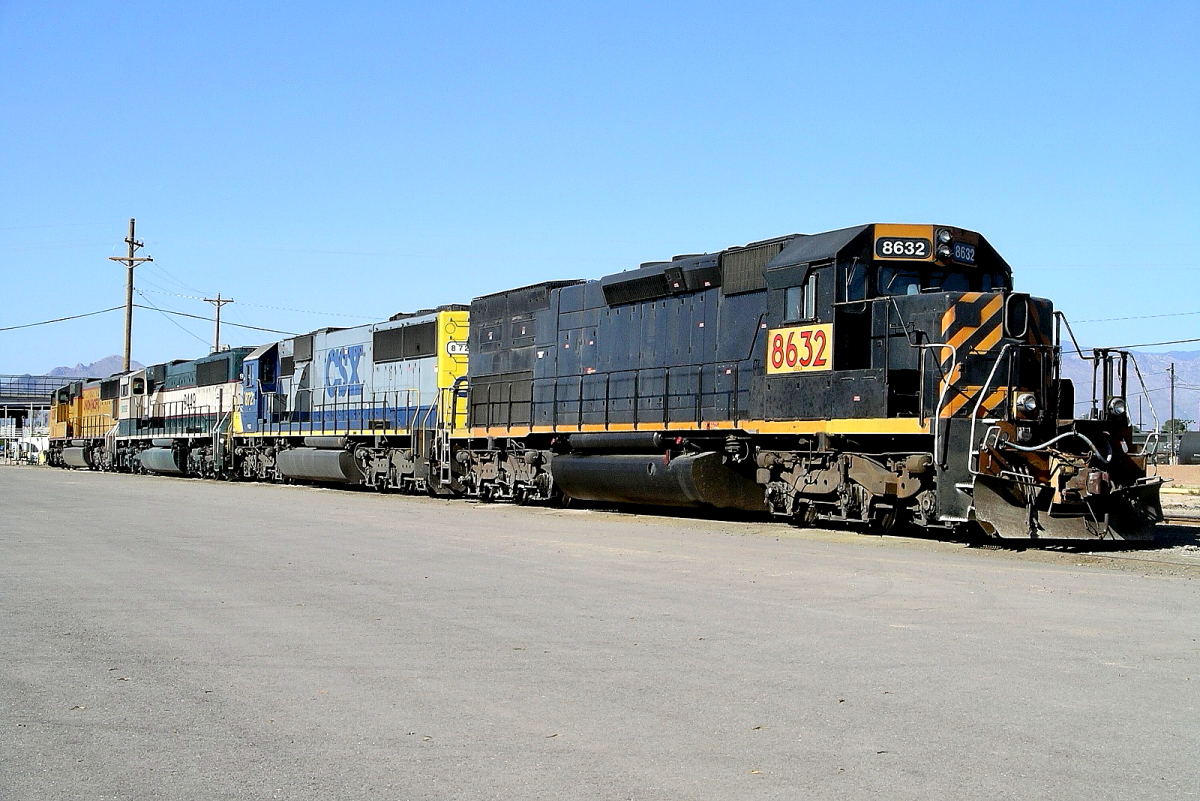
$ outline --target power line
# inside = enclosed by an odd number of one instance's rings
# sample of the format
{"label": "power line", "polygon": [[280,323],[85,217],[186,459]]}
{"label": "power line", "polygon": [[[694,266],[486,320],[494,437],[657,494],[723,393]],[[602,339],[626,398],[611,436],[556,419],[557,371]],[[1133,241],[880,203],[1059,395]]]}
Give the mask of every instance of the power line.
{"label": "power line", "polygon": [[190,291],[200,293],[200,290],[182,281],[160,264],[156,263],[154,266],[158,271],[162,273],[165,278],[174,283]]}
{"label": "power line", "polygon": [[[194,319],[203,320],[208,323],[212,318],[166,309],[162,309],[156,306],[145,307],[135,303],[135,307],[142,308],[152,308],[164,313]],[[231,326],[265,332],[294,336],[295,332],[267,328],[227,322],[225,324]],[[137,291],[148,303],[152,302],[142,294],[141,289]]]}
{"label": "power line", "polygon": [[[0,332],[29,328],[89,317],[124,309],[124,304],[100,310],[25,324],[12,326],[0,327]],[[142,290],[135,290],[151,305],[134,304],[135,308],[154,310],[167,315],[172,315],[207,321],[211,318],[166,309],[155,306],[150,299],[145,297]],[[292,336],[294,332],[236,323],[225,321],[224,325],[271,333],[282,334]],[[192,332],[188,331],[190,335],[195,336]],[[200,340],[207,344],[207,340]]]}
{"label": "power line", "polygon": [[0,227],[0,231],[23,230],[46,229],[76,227],[86,227],[108,225],[106,221],[96,223],[69,223],[46,225],[18,226],[12,226]]}
{"label": "power line", "polygon": [[1104,318],[1076,321],[1076,324],[1118,321],[1122,321],[1159,318],[1200,315],[1200,311],[1192,311],[1190,312],[1172,313],[1114,318]]}
{"label": "power line", "polygon": [[[1200,338],[1190,338],[1177,340],[1147,343],[1128,344],[1113,346],[1103,346],[1111,350],[1127,350],[1131,349],[1157,346],[1179,344],[1186,344],[1200,342]],[[1074,346],[1067,348],[1064,344],[1063,351],[1064,355],[1076,355],[1074,352]],[[1093,346],[1079,346],[1079,350],[1085,352],[1095,349]],[[1087,360],[1091,357],[1083,357]]]}
{"label": "power line", "polygon": [[1178,340],[1148,343],[1142,343],[1116,346],[1116,349],[1128,349],[1166,345],[1181,344],[1200,342],[1200,338],[1191,338]]}
{"label": "power line", "polygon": [[[1128,270],[1132,271],[1149,269],[1146,265],[1132,264],[1020,264],[1013,267],[1013,272],[1020,270],[1054,271],[1059,270]],[[1200,266],[1192,264],[1177,264],[1168,266],[1155,266],[1155,270],[1200,270]]]}
{"label": "power line", "polygon": [[[248,306],[258,308],[328,316],[348,317],[354,319],[382,319],[383,316],[375,316],[359,314],[355,315],[323,311],[307,310],[283,307],[279,307],[245,302],[239,302],[239,306]],[[206,302],[207,298],[160,290],[144,290],[152,293]]]}
{"label": "power line", "polygon": [[123,309],[123,305],[82,314],[74,315],[38,322],[0,328],[0,331],[8,331],[50,324],[93,316]]}
{"label": "power line", "polygon": [[151,308],[159,312],[166,319],[178,328],[194,338],[207,345],[206,341],[177,322],[168,316],[169,312],[156,306],[138,290],[138,293],[151,304],[149,307],[138,304],[133,304],[140,308]]}
{"label": "power line", "polygon": [[268,309],[310,314],[332,316],[345,317],[353,319],[383,319],[383,315],[378,316],[359,314],[355,315],[349,314],[297,309],[249,303],[242,303],[241,305]]}

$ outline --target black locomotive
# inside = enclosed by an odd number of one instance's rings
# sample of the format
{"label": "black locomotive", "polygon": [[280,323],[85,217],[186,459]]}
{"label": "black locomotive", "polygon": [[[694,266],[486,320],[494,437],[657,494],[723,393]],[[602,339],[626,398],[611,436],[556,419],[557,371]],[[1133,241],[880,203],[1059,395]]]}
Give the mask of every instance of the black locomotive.
{"label": "black locomotive", "polygon": [[885,531],[901,520],[929,528],[955,528],[975,523],[992,535],[1027,538],[1137,538],[1149,536],[1160,517],[1158,478],[1147,475],[1147,455],[1134,452],[1125,405],[1127,353],[1099,351],[1094,354],[1102,379],[1086,419],[1075,419],[1073,385],[1060,376],[1060,319],[1048,301],[1012,291],[1011,268],[981,235],[949,226],[874,224],[817,234],[782,237],[710,254],[680,256],[593,281],[547,283],[479,298],[471,306],[469,389],[471,435],[458,480],[463,491],[495,498],[549,498],[556,492],[580,499],[662,505],[708,505],[759,511],[802,522],[853,520]]}

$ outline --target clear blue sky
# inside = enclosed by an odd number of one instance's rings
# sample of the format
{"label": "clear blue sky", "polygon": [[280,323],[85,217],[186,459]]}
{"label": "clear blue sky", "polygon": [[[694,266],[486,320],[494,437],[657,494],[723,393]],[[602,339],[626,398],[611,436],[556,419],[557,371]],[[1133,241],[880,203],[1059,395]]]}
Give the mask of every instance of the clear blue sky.
{"label": "clear blue sky", "polygon": [[[106,258],[121,254],[129,216],[155,263],[137,270],[138,286],[161,307],[209,316],[212,306],[183,296],[233,295],[223,319],[295,332],[360,322],[547,279],[603,276],[657,258],[873,221],[950,223],[983,232],[1014,267],[1017,287],[1053,299],[1073,320],[1184,313],[1182,317],[1075,325],[1085,344],[1122,344],[1200,336],[1200,3],[594,3],[73,3],[0,1],[0,225],[1,327],[117,306],[124,301],[124,269]],[[122,315],[115,313],[0,335],[0,373],[33,372],[121,352]],[[212,324],[136,310],[134,358],[146,363],[205,354]],[[272,336],[227,328],[232,344],[255,344]]]}

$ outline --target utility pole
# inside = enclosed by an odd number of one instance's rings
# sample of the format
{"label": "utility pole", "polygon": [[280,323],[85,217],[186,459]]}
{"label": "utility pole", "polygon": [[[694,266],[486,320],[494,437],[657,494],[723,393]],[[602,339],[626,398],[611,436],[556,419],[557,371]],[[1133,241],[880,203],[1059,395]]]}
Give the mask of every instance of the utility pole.
{"label": "utility pole", "polygon": [[1170,414],[1169,418],[1171,450],[1170,450],[1171,464],[1177,464],[1176,431],[1177,424],[1175,420],[1175,364],[1172,362],[1168,371],[1170,375]]}
{"label": "utility pole", "polygon": [[125,240],[127,248],[127,257],[109,257],[109,259],[125,264],[127,268],[127,277],[124,344],[123,359],[123,372],[129,372],[131,360],[131,340],[134,282],[134,268],[141,263],[154,261],[149,257],[135,257],[136,250],[143,247],[143,243],[135,239],[135,221],[132,217],[129,221],[129,233]]}
{"label": "utility pole", "polygon": [[222,305],[235,302],[230,298],[223,298],[219,292],[215,299],[205,298],[204,301],[214,304],[215,308],[215,324],[213,353],[220,352],[220,318]]}

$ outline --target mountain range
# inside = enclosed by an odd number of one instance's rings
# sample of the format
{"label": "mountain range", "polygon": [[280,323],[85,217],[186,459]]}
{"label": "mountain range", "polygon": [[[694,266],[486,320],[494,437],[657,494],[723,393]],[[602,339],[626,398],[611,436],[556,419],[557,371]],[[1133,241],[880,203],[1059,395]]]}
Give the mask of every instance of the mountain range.
{"label": "mountain range", "polygon": [[[1155,418],[1160,429],[1171,418],[1170,377],[1168,370],[1173,362],[1175,369],[1174,418],[1189,422],[1188,430],[1196,430],[1200,417],[1200,351],[1155,353],[1132,352],[1136,366],[1130,365],[1127,386],[1128,413],[1133,424],[1147,430],[1155,429]],[[1074,382],[1076,402],[1075,411],[1077,416],[1087,415],[1092,391],[1093,361],[1080,359],[1077,354],[1063,355],[1063,375]]]}
{"label": "mountain range", "polygon": [[[100,378],[109,376],[122,370],[123,358],[119,355],[111,355],[89,364],[78,363],[74,367],[62,366],[54,368],[46,374],[50,376],[81,377],[89,377]],[[130,360],[132,369],[140,369],[146,366],[134,360]]]}

